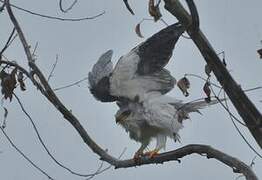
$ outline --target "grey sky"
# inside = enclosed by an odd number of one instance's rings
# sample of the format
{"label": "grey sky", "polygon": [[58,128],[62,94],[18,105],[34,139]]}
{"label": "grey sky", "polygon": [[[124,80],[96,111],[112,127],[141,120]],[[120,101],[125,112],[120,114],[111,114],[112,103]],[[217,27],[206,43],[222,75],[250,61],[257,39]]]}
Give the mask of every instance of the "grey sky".
{"label": "grey sky", "polygon": [[[126,53],[137,44],[144,41],[134,33],[135,25],[143,18],[148,18],[147,7],[147,1],[129,0],[136,14],[132,17],[121,1],[106,0],[80,1],[70,13],[66,14],[60,13],[58,9],[58,2],[50,0],[34,0],[20,1],[12,1],[10,2],[27,9],[49,15],[68,17],[68,18],[90,16],[105,10],[106,14],[98,19],[79,22],[64,22],[39,18],[20,11],[14,10],[29,42],[33,47],[36,42],[40,43],[37,49],[37,63],[47,77],[54,63],[56,54],[60,57],[50,84],[55,88],[75,81],[87,76],[88,72],[101,54],[110,48],[114,50],[113,59],[115,63],[121,55]],[[196,4],[200,15],[200,27],[218,52],[225,50],[227,64],[233,76],[244,89],[250,88],[262,85],[261,72],[262,62],[258,57],[256,50],[262,47],[260,43],[262,39],[261,9],[262,1],[258,0],[247,1],[241,0],[222,0],[218,1],[198,0]],[[27,91],[21,93],[18,89],[16,92],[35,121],[41,135],[50,150],[60,162],[77,171],[91,174],[99,165],[98,156],[91,152],[68,122],[50,105],[34,87],[27,81]],[[113,104],[104,104],[95,100],[89,92],[87,82],[83,82],[80,87],[74,87],[56,92],[64,103],[78,117],[82,124],[97,143],[108,150],[113,156],[118,156],[126,146],[127,149],[124,158],[131,158],[140,145],[131,140],[121,127],[116,125],[114,118],[117,107]],[[202,111],[204,115],[192,114],[181,133],[182,144],[175,144],[169,139],[166,150],[171,150],[188,144],[195,143],[207,144],[219,149],[249,164],[255,156],[238,134],[225,111],[219,106],[213,106]],[[238,176],[232,173],[231,169],[214,160],[193,155],[182,159],[182,163],[172,162],[161,165],[150,165],[142,167],[116,170],[112,169],[96,177],[97,180],[118,179],[166,179],[198,179],[207,180],[234,179]],[[54,164],[40,145],[29,121],[21,111],[15,100],[11,103],[5,102],[4,105],[9,111],[6,131],[18,146],[43,169],[56,179],[72,180],[81,179],[70,174]],[[0,139],[0,159],[1,179],[11,180],[20,179],[47,179],[18,155],[1,134]],[[194,44],[189,40],[181,38],[178,43],[168,68],[177,79],[181,78],[185,73],[192,73],[205,76],[204,69],[204,61]],[[169,95],[188,101],[204,96],[202,90],[203,82],[190,77],[192,86],[189,97],[185,98],[177,87]],[[9,58],[18,62],[26,67],[26,59],[18,40],[4,54]],[[12,27],[5,11],[0,16],[0,43],[2,48]],[[147,21],[141,25],[141,30],[144,36],[148,37],[165,26],[161,23],[155,23]],[[262,90],[247,93],[261,111]],[[257,157],[253,168],[258,177],[262,178],[262,160]],[[240,126],[241,130],[252,145],[261,153],[253,138],[246,129]],[[175,18],[162,9],[164,20],[170,24],[176,22]],[[3,118],[4,112],[1,107],[0,114]]]}

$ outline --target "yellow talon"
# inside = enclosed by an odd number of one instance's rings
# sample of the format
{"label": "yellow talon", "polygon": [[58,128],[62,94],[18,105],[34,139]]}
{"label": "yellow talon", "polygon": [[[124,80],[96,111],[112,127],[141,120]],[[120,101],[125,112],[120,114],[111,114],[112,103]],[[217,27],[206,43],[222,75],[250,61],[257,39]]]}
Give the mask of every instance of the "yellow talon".
{"label": "yellow talon", "polygon": [[155,149],[155,150],[147,152],[144,154],[146,155],[150,158],[153,158],[159,154],[158,152],[160,151],[157,149]]}

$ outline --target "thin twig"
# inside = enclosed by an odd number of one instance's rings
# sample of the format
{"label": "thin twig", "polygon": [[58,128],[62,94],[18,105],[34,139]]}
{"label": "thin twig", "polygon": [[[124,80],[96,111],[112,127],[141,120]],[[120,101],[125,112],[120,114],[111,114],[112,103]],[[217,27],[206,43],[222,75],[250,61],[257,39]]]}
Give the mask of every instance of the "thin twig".
{"label": "thin twig", "polygon": [[29,158],[15,145],[11,139],[7,134],[1,126],[0,128],[1,130],[4,135],[14,149],[25,159],[34,167],[43,174],[47,177],[48,177],[48,179],[54,180],[54,178],[53,178],[49,175],[37,165]]}
{"label": "thin twig", "polygon": [[0,14],[4,9],[6,4],[4,2],[0,8]]}
{"label": "thin twig", "polygon": [[12,40],[12,38],[15,32],[15,28],[14,27],[10,35],[9,36],[9,37],[6,43],[2,49],[0,53],[0,60],[2,56],[2,55],[6,49],[7,49],[9,45]]}
{"label": "thin twig", "polygon": [[38,47],[38,42],[36,42],[36,43],[33,50],[32,55],[35,56],[36,51]]}
{"label": "thin twig", "polygon": [[[195,77],[200,79],[204,81],[208,80],[203,77],[199,75],[195,74],[186,73],[186,74],[183,75],[186,76]],[[262,86],[259,86],[257,87],[245,89],[242,91],[246,92],[250,92],[256,90],[262,89]],[[209,83],[217,88],[222,89],[223,89],[223,87],[216,84],[210,81],[209,82]]]}
{"label": "thin twig", "polygon": [[[235,117],[234,119],[233,116],[229,114],[229,116],[234,126],[241,137],[249,147],[255,154],[261,158],[262,158],[262,155],[258,153],[255,149],[248,141],[238,127],[234,121]],[[228,100],[225,100],[225,104],[227,109],[230,111],[227,101]],[[226,93],[224,91],[224,97],[226,97]]]}
{"label": "thin twig", "polygon": [[262,158],[262,154],[261,156],[255,149],[248,141],[242,133],[236,124],[234,120],[235,120],[242,125],[246,127],[248,126],[242,122],[234,115],[233,114],[230,110],[228,105],[227,100],[226,94],[224,91],[224,96],[225,106],[222,102],[218,96],[217,97],[212,87],[211,85],[210,88],[212,92],[215,96],[215,97],[226,111],[227,111],[232,122],[235,128],[241,137],[253,152],[259,156],[261,158]]}
{"label": "thin twig", "polygon": [[59,0],[59,10],[60,8],[61,12],[66,13],[68,12],[74,7],[78,0],[74,0],[70,6],[68,8],[64,9],[62,3],[63,5],[63,0]]}
{"label": "thin twig", "polygon": [[56,58],[51,71],[47,79],[48,83],[50,79],[53,75],[53,74],[58,62],[58,55],[56,55]]}
{"label": "thin twig", "polygon": [[[43,18],[51,19],[55,20],[66,21],[70,21],[74,22],[78,21],[89,20],[94,19],[101,16],[105,14],[105,11],[102,12],[96,15],[88,17],[78,18],[64,18],[53,16],[37,13],[30,10],[25,9],[17,6],[13,4],[10,4],[10,6],[22,11],[30,14],[33,15]],[[0,2],[4,3],[4,0],[0,0]]]}
{"label": "thin twig", "polygon": [[[204,81],[207,81],[207,79],[200,76],[201,75],[192,74],[189,73],[184,75],[185,77],[188,76],[195,77],[200,79]],[[222,87],[214,83],[211,82],[209,83],[218,88],[220,88]]]}
{"label": "thin twig", "polygon": [[84,78],[70,84],[56,88],[53,89],[53,91],[57,91],[68,88],[74,86],[78,85],[79,84],[84,81],[88,80],[88,77],[84,77]]}
{"label": "thin twig", "polygon": [[[90,177],[85,180],[90,180],[91,179],[95,176],[100,174],[110,169],[113,165],[111,164],[105,168],[103,169],[102,170],[103,164],[104,161],[103,160],[100,166],[94,174],[93,172],[93,176]],[[127,148],[124,148],[120,155],[119,154],[118,160],[120,160],[122,156],[123,156],[126,151]]]}
{"label": "thin twig", "polygon": [[72,174],[82,177],[86,177],[93,176],[93,174],[82,174],[74,171],[64,165],[55,158],[51,153],[45,144],[39,133],[39,132],[32,118],[29,114],[25,109],[19,97],[14,93],[13,94],[17,101],[23,112],[27,117],[30,121],[33,127],[33,128],[37,135],[37,137],[39,140],[39,141],[47,153],[55,163],[64,169],[68,171]]}

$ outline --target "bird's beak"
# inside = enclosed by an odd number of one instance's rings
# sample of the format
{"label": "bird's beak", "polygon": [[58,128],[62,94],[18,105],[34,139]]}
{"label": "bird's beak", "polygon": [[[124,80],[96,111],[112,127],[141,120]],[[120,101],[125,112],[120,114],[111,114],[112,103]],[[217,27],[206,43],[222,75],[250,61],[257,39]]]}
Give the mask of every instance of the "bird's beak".
{"label": "bird's beak", "polygon": [[116,122],[117,124],[123,121],[127,118],[127,115],[120,114],[120,115],[116,117]]}
{"label": "bird's beak", "polygon": [[127,119],[131,112],[130,111],[126,111],[122,113],[118,116],[117,115],[115,119],[117,124],[122,122],[126,119]]}

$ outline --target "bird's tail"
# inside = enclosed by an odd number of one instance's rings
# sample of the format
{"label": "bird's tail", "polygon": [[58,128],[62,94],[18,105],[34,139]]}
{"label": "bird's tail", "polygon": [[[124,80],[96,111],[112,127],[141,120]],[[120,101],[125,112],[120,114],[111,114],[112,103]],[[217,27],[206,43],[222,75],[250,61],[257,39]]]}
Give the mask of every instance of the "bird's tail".
{"label": "bird's tail", "polygon": [[176,114],[178,119],[178,122],[182,123],[183,121],[183,120],[191,118],[189,117],[189,113],[193,112],[202,113],[199,110],[204,108],[208,106],[216,104],[225,100],[226,99],[222,99],[220,100],[212,100],[208,102],[204,100],[192,102],[185,103],[179,102],[171,104],[173,103],[169,103],[174,106],[176,110]]}
{"label": "bird's tail", "polygon": [[194,102],[191,102],[183,104],[180,108],[181,109],[186,112],[189,113],[193,112],[197,112],[201,114],[199,110],[209,106],[212,105],[219,103],[224,101],[226,99],[221,99],[219,100],[212,100],[209,102],[205,100],[198,101]]}

